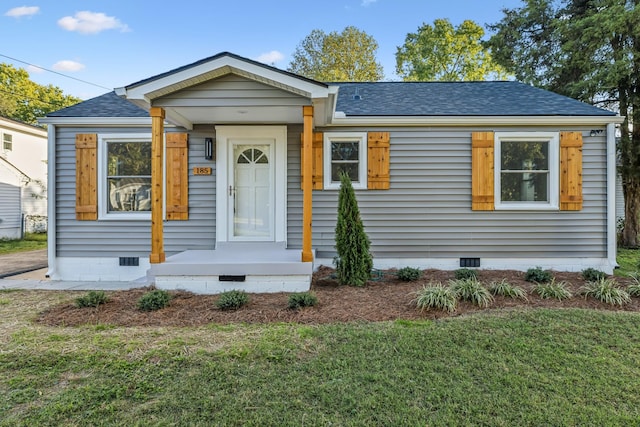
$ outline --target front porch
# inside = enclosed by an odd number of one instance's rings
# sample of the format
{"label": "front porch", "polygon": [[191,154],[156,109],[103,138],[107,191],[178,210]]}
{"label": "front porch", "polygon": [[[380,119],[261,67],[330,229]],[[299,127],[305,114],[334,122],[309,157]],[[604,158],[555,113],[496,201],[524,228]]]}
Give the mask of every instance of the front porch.
{"label": "front porch", "polygon": [[188,250],[169,257],[163,263],[152,264],[147,274],[149,283],[155,283],[156,288],[168,290],[184,290],[200,294],[216,294],[230,290],[241,290],[254,293],[299,292],[309,291],[314,263],[300,261],[300,249],[286,249],[283,243],[218,243],[216,250]]}

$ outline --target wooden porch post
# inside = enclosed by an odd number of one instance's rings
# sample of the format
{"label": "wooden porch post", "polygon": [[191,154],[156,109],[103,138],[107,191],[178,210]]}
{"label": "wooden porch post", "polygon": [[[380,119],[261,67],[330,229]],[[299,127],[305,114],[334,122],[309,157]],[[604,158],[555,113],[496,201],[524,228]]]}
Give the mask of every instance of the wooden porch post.
{"label": "wooden porch post", "polygon": [[313,262],[312,245],[312,157],[312,138],[313,116],[313,106],[303,106],[303,155],[302,164],[304,165],[302,189],[303,187],[303,214],[302,235],[303,237],[301,262]]}
{"label": "wooden porch post", "polygon": [[165,112],[163,108],[155,107],[150,108],[150,115],[152,118],[152,142],[151,183],[152,191],[151,216],[152,220],[151,225],[151,252],[149,260],[152,264],[161,263],[165,261],[165,255],[163,241],[163,156],[164,124]]}

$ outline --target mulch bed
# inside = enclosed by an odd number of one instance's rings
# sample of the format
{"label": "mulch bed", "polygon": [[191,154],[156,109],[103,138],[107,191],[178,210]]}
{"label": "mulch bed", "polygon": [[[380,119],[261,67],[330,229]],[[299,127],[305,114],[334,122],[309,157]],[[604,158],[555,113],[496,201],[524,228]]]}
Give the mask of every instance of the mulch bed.
{"label": "mulch bed", "polygon": [[[54,306],[41,313],[37,321],[45,325],[60,326],[76,326],[86,324],[107,324],[123,326],[198,326],[208,324],[291,322],[306,324],[318,324],[342,322],[432,319],[469,314],[482,311],[518,308],[578,308],[640,312],[640,298],[632,298],[632,302],[622,307],[615,307],[577,294],[585,282],[580,273],[554,272],[555,281],[566,281],[574,295],[571,299],[563,301],[542,299],[532,292],[534,284],[524,280],[524,273],[519,271],[499,270],[478,270],[478,279],[485,284],[505,279],[514,285],[522,286],[528,292],[528,301],[499,297],[487,308],[481,308],[466,302],[460,302],[454,314],[436,310],[420,311],[414,304],[415,292],[430,282],[446,283],[454,278],[454,271],[425,270],[423,278],[415,282],[403,282],[398,280],[393,270],[380,272],[380,276],[363,287],[339,286],[332,276],[333,270],[327,267],[322,267],[314,274],[311,290],[318,298],[318,305],[297,310],[287,308],[289,293],[251,294],[249,304],[236,311],[221,311],[214,306],[218,295],[200,295],[182,291],[171,292],[172,298],[169,307],[153,312],[140,312],[136,306],[138,299],[151,288],[118,291],[109,293],[109,302],[96,308],[77,308],[72,302]],[[615,278],[622,286],[626,285],[625,279]]]}

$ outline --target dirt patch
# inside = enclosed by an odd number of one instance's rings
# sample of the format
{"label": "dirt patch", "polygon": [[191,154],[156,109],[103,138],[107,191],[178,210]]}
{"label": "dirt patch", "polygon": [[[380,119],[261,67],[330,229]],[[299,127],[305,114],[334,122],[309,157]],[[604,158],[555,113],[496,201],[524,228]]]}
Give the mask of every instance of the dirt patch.
{"label": "dirt patch", "polygon": [[[454,271],[425,270],[422,280],[414,282],[403,282],[398,280],[394,270],[383,271],[365,286],[360,288],[338,285],[331,268],[322,267],[314,274],[311,290],[318,298],[318,305],[298,310],[287,309],[289,293],[251,294],[249,304],[236,311],[221,311],[214,306],[218,295],[200,295],[182,291],[172,292],[172,299],[169,307],[153,312],[141,312],[136,307],[137,300],[150,288],[143,288],[109,293],[109,302],[96,308],[77,308],[72,302],[54,306],[41,313],[37,321],[43,324],[74,326],[84,324],[108,324],[126,326],[196,326],[208,324],[290,322],[313,324],[360,321],[382,321],[400,319],[433,319],[452,316],[457,316],[480,311],[514,308],[539,308],[543,307],[568,308],[583,308],[640,312],[640,298],[632,298],[632,302],[622,307],[616,307],[579,295],[579,289],[586,284],[580,273],[554,272],[555,281],[565,281],[574,296],[566,301],[542,299],[533,293],[533,284],[524,280],[524,272],[504,270],[478,270],[478,279],[485,284],[504,279],[525,289],[529,300],[517,300],[498,296],[489,308],[481,308],[466,302],[460,302],[454,314],[435,310],[421,311],[414,305],[415,293],[430,282],[446,283],[454,278]],[[622,287],[627,285],[626,279],[615,278]]]}

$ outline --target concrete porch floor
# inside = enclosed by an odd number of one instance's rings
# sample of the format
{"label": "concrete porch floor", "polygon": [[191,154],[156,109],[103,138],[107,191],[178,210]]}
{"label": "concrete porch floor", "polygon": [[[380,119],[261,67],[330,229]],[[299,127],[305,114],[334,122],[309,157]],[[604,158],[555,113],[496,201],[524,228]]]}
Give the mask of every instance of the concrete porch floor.
{"label": "concrete porch floor", "polygon": [[301,249],[285,249],[283,244],[273,243],[219,243],[217,250],[188,250],[167,258],[164,263],[152,265],[148,272],[148,281],[155,284],[156,288],[171,290],[187,290],[195,293],[214,294],[234,289],[253,293],[274,292],[299,292],[309,290],[314,263],[301,263]]}

